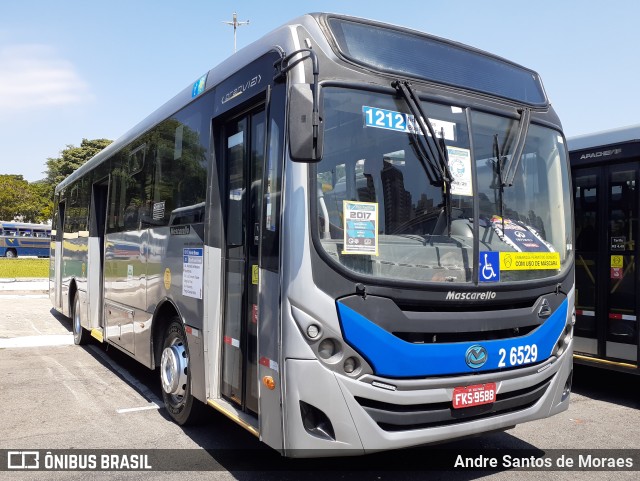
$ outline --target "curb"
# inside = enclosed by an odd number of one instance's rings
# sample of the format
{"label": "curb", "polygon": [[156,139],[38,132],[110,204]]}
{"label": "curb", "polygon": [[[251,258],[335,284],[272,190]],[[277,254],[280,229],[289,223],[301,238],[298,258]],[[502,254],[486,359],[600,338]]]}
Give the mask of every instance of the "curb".
{"label": "curb", "polygon": [[49,293],[49,279],[37,278],[0,278],[0,293],[7,293],[26,292]]}

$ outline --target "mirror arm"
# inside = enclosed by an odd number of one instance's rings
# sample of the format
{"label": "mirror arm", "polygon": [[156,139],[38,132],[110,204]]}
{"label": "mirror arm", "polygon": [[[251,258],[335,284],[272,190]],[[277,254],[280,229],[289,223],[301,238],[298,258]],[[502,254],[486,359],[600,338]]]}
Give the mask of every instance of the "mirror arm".
{"label": "mirror arm", "polygon": [[[312,114],[312,122],[313,144],[314,158],[320,158],[319,145],[319,127],[320,123],[319,106],[319,64],[317,54],[310,48],[303,48],[286,55],[282,52],[282,57],[273,64],[276,69],[274,80],[279,81],[283,81],[286,77],[287,72],[304,60],[311,59],[313,79],[312,88],[313,97]],[[306,56],[300,56],[294,60],[294,57],[305,53],[309,54]]]}

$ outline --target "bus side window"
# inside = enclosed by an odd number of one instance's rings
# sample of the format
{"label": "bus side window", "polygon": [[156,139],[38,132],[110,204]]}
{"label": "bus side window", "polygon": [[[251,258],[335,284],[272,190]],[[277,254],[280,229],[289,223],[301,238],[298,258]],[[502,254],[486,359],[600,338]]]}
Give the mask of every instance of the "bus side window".
{"label": "bus side window", "polygon": [[148,169],[150,204],[155,207],[152,222],[154,226],[199,223],[204,221],[204,213],[206,194],[208,129],[208,121],[203,123],[204,117],[196,105],[185,109],[156,127],[155,132],[156,145]]}

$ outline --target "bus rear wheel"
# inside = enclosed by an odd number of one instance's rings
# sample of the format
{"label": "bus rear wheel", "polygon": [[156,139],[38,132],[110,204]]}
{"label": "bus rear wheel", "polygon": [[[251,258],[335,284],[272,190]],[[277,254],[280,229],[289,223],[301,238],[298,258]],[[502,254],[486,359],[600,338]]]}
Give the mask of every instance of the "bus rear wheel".
{"label": "bus rear wheel", "polygon": [[5,254],[6,257],[9,258],[17,258],[17,252],[13,249],[8,249]]}
{"label": "bus rear wheel", "polygon": [[80,297],[78,292],[76,292],[74,298],[72,317],[72,327],[74,339],[74,344],[78,345],[82,345],[87,344],[90,338],[90,333],[86,329],[82,327],[81,323],[80,310]]}
{"label": "bus rear wheel", "polygon": [[160,379],[164,404],[170,416],[180,425],[195,424],[201,420],[205,405],[191,395],[191,374],[189,364],[189,353],[184,329],[180,319],[176,317],[171,322],[165,331],[160,366]]}

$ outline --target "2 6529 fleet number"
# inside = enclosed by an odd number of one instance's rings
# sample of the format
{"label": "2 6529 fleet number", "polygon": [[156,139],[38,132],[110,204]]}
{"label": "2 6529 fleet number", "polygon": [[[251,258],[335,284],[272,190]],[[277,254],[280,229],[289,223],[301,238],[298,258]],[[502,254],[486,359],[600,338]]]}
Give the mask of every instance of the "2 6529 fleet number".
{"label": "2 6529 fleet number", "polygon": [[506,349],[502,348],[499,351],[500,360],[498,365],[499,367],[518,366],[535,362],[538,356],[538,348],[536,344],[531,345],[515,346],[510,349],[508,353]]}

